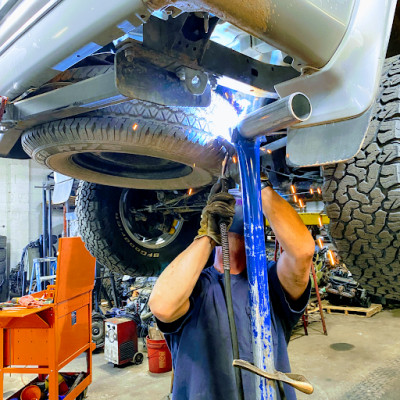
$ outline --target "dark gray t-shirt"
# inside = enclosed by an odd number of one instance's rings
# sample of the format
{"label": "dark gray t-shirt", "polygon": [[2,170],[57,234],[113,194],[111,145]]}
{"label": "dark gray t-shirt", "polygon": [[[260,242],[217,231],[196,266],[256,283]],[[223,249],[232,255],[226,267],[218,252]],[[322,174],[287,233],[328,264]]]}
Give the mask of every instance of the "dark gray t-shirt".
{"label": "dark gray t-shirt", "polygon": [[[165,333],[165,337],[172,354],[174,373],[173,400],[236,400],[237,396],[232,361],[232,352],[228,318],[223,287],[223,276],[213,266],[202,272],[190,298],[190,308],[187,314],[172,323],[166,324],[158,321],[159,328]],[[295,302],[288,301],[278,279],[275,262],[268,262],[268,276],[271,306],[273,344],[276,369],[283,372],[291,372],[287,351],[287,345],[292,329],[302,315],[310,294],[310,284],[301,298]],[[238,336],[240,358],[253,363],[249,297],[249,288],[246,273],[238,275],[231,275],[233,303]],[[255,400],[255,375],[246,371],[242,371],[245,400]],[[288,400],[296,398],[294,389],[285,384],[285,393]]]}

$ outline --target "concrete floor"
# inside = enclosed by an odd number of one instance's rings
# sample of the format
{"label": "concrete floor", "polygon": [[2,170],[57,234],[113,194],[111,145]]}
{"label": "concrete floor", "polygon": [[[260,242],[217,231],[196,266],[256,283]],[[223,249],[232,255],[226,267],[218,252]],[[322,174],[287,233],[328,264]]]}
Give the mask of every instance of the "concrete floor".
{"label": "concrete floor", "polygon": [[[309,327],[309,336],[305,336],[302,327],[296,330],[289,345],[289,353],[293,372],[305,375],[315,388],[314,394],[309,396],[299,393],[297,399],[334,400],[379,400],[396,400],[400,398],[400,309],[386,310],[370,318],[334,314],[326,316],[328,336],[322,334],[321,322],[313,322]],[[94,354],[94,379],[88,393],[88,399],[149,400],[163,400],[169,392],[171,373],[157,375],[149,373],[146,358],[141,366],[128,366],[124,368],[115,368],[110,364],[105,363],[102,353]],[[4,399],[11,395],[14,391],[22,386],[22,378],[25,383],[29,382],[29,376],[5,376],[4,386],[5,390]]]}

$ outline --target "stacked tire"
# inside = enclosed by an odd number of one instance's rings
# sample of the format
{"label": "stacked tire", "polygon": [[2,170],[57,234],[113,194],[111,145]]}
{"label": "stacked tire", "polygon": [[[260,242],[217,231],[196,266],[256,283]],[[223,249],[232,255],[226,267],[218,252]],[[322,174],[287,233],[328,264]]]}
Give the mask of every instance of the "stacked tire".
{"label": "stacked tire", "polygon": [[8,285],[7,273],[6,254],[7,256],[6,249],[6,236],[0,236],[0,301],[6,301],[8,296]]}

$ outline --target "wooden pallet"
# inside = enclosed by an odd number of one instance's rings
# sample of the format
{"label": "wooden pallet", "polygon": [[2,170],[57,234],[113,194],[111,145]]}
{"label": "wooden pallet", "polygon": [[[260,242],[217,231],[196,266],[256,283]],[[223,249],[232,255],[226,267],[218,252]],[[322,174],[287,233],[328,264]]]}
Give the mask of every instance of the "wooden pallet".
{"label": "wooden pallet", "polygon": [[322,302],[322,307],[328,314],[335,313],[342,313],[346,315],[352,314],[361,316],[366,317],[370,317],[381,311],[382,311],[382,305],[378,304],[373,304],[368,308],[359,307],[345,306],[339,306],[331,305],[328,301],[324,300]]}

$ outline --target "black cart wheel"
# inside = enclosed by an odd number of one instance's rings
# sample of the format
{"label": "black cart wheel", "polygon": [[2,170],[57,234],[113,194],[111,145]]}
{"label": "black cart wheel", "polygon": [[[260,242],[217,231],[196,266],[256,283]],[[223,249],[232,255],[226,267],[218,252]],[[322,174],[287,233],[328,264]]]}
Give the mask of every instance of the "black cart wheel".
{"label": "black cart wheel", "polygon": [[97,312],[93,312],[92,315],[92,341],[96,344],[96,348],[100,348],[104,346],[105,334],[104,322],[104,318],[103,315]]}
{"label": "black cart wheel", "polygon": [[144,357],[143,353],[139,352],[137,354],[136,352],[133,358],[133,362],[135,365],[139,365],[142,364]]}

